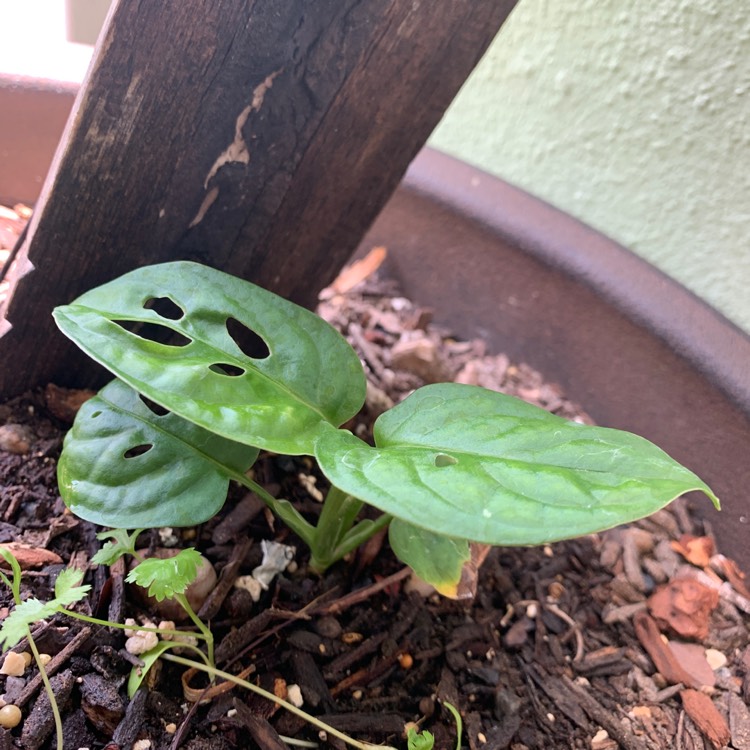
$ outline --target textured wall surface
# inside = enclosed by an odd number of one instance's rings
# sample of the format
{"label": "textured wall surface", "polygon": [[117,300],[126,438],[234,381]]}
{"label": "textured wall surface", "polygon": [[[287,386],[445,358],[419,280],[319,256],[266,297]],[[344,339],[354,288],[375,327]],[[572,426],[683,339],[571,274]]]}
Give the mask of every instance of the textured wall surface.
{"label": "textured wall surface", "polygon": [[750,4],[731,0],[557,0],[522,0],[434,134],[430,143],[522,187],[606,233],[665,271],[750,333]]}

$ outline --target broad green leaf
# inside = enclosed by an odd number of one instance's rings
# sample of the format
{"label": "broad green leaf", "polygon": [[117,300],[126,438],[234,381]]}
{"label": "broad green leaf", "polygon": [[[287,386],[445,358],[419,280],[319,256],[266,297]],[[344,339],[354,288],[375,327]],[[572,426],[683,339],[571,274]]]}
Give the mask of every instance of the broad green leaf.
{"label": "broad green leaf", "polygon": [[452,598],[456,598],[464,564],[470,560],[471,554],[468,541],[436,534],[427,530],[396,518],[389,524],[389,541],[395,555],[403,562],[410,566],[420,578],[433,586],[442,595]]}
{"label": "broad green leaf", "polygon": [[338,487],[396,517],[436,533],[493,545],[533,545],[592,533],[651,514],[688,490],[701,490],[718,505],[718,499],[705,483],[647,440],[627,432],[572,423],[511,397],[473,386],[446,384],[423,387],[376,421],[374,449],[342,429],[323,436],[316,446],[316,457],[329,480]]}
{"label": "broad green leaf", "polygon": [[55,596],[54,603],[62,607],[66,607],[83,599],[91,588],[91,585],[79,585],[84,577],[84,572],[75,568],[66,568],[59,573],[55,582]]}
{"label": "broad green leaf", "polygon": [[120,381],[114,380],[82,406],[71,429],[66,436],[58,468],[58,478],[61,496],[72,512],[86,520],[103,525],[130,528],[195,525],[213,516],[222,506],[226,498],[230,472],[241,473],[247,470],[257,457],[257,449],[225,439],[170,413],[158,417],[133,390]]}
{"label": "broad green leaf", "polygon": [[161,559],[157,558],[150,558],[140,563],[130,571],[126,578],[127,582],[134,583],[148,590],[148,595],[159,601],[173,597],[177,594],[182,594],[196,578],[198,568],[203,558],[194,548],[186,548],[173,557]]}
{"label": "broad green leaf", "polygon": [[[314,441],[324,432],[354,416],[364,402],[365,380],[359,358],[339,333],[316,315],[250,283],[196,263],[176,262],[141,268],[84,294],[71,304],[56,308],[54,315],[59,328],[91,356],[139,392],[178,415],[231,440],[286,454],[311,454]],[[132,333],[118,323],[158,325],[162,333],[182,335],[185,345],[168,345],[147,339],[144,327]],[[245,355],[227,326],[248,329],[262,339],[257,356]]]}

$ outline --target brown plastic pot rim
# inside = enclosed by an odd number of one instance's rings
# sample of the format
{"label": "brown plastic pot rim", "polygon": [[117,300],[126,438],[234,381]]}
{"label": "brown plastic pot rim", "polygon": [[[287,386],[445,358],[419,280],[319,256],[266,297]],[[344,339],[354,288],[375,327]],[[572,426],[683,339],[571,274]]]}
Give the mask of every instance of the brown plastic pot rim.
{"label": "brown plastic pot rim", "polygon": [[746,414],[750,415],[750,336],[682,285],[623,246],[578,220],[517,187],[455,158],[427,147],[412,161],[401,187],[481,225],[487,231],[546,265],[578,279],[630,320],[656,337],[713,383]]}

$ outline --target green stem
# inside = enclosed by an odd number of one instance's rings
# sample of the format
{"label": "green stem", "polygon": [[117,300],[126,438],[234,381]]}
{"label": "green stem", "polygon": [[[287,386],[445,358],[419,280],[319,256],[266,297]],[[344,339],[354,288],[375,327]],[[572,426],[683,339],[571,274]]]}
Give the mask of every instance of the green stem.
{"label": "green stem", "polygon": [[208,662],[212,667],[215,663],[214,656],[214,637],[211,631],[196,614],[189,603],[184,593],[176,593],[173,598],[179,603],[190,618],[203,635],[206,643]]}
{"label": "green stem", "polygon": [[369,539],[382,529],[388,526],[392,519],[392,515],[384,513],[375,519],[365,519],[361,521],[349,531],[341,542],[336,548],[334,552],[334,559],[340,559]]}
{"label": "green stem", "polygon": [[255,685],[230,673],[214,668],[171,654],[164,653],[161,658],[192,668],[204,671],[215,678],[219,677],[251,691],[283,707],[287,710],[327,733],[360,750],[372,750],[376,747],[380,750],[395,750],[387,746],[374,745],[357,741],[317,718],[298,708],[290,703]]}
{"label": "green stem", "polygon": [[[185,632],[172,629],[165,629],[154,627],[141,626],[136,624],[132,624],[128,625],[107,620],[103,620],[89,616],[70,610],[60,608],[60,612],[65,615],[88,623],[125,630],[135,630],[145,632],[152,632],[163,635],[173,635]],[[203,626],[200,633],[190,632],[184,634],[193,636],[204,640],[208,640],[206,634],[207,629]],[[210,635],[211,642],[213,642],[213,634]]]}
{"label": "green stem", "polygon": [[332,484],[326,496],[311,546],[311,554],[310,567],[315,571],[321,573],[340,557],[335,553],[347,535],[351,530],[355,520],[364,503],[338,488]]}
{"label": "green stem", "polygon": [[30,630],[27,626],[27,639],[35,661],[39,670],[42,681],[50,702],[50,706],[52,711],[56,730],[56,738],[57,750],[64,750],[63,741],[63,730],[62,721],[55,695],[39,652]]}

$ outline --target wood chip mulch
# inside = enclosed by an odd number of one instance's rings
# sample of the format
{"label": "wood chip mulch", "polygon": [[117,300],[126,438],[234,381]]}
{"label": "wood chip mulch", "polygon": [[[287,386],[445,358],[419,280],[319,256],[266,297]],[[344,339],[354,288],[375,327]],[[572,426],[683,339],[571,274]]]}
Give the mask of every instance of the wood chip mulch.
{"label": "wood chip mulch", "polygon": [[[750,653],[747,627],[750,597],[743,573],[721,553],[720,542],[690,513],[691,500],[680,500],[646,520],[601,534],[540,548],[492,550],[481,567],[475,599],[456,603],[426,592],[390,554],[385,537],[378,537],[320,579],[306,574],[306,553],[299,544],[294,562],[255,602],[246,587],[236,585],[260,563],[262,538],[296,545],[294,537],[268,514],[258,499],[235,488],[221,514],[199,528],[145,533],[143,546],[197,546],[215,568],[219,580],[202,610],[216,634],[218,666],[231,671],[252,670],[251,679],[282,696],[298,684],[306,709],[359,739],[404,747],[404,723],[414,721],[435,734],[437,748],[455,747],[455,726],[443,702],[457,706],[464,719],[463,747],[475,750],[574,748],[597,750],[750,748]],[[232,689],[206,705],[186,704],[177,665],[165,663],[133,701],[125,700],[124,684],[132,661],[120,633],[58,617],[36,631],[38,644],[53,657],[49,665],[65,722],[65,748],[210,749],[283,747],[279,734],[339,748],[341,744],[260,698]],[[458,380],[510,392],[574,420],[591,421],[556,388],[527,366],[487,352],[481,341],[460,342],[431,322],[432,312],[412,303],[375,273],[382,250],[324,293],[319,313],[341,329],[359,353],[370,377],[366,407],[348,427],[367,439],[373,418],[424,382]],[[56,575],[67,564],[85,565],[97,548],[96,528],[67,514],[56,491],[55,461],[80,395],[51,387],[0,406],[0,542],[24,560],[24,596],[48,597]],[[0,675],[0,694],[23,709],[24,723],[14,730],[0,730],[0,748],[54,748],[50,708],[34,668],[19,677]],[[315,493],[326,486],[309,459],[267,455],[256,464],[256,479],[312,516],[320,512]],[[86,579],[94,588],[80,610],[114,618],[155,616],[123,586],[124,570],[95,568]],[[1,590],[0,617],[12,609],[10,592]]]}

